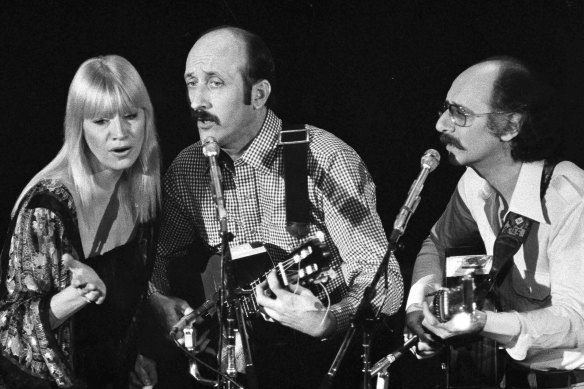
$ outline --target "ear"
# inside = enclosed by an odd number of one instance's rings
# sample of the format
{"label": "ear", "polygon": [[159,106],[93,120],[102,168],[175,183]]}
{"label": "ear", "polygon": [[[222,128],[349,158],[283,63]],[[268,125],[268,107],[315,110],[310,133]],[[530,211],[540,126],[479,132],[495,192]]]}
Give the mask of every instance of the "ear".
{"label": "ear", "polygon": [[508,120],[506,132],[499,137],[503,141],[508,142],[515,138],[519,134],[524,118],[522,114],[517,113],[513,113]]}
{"label": "ear", "polygon": [[255,83],[252,89],[251,94],[252,92],[251,101],[254,109],[259,109],[264,107],[270,95],[271,91],[271,85],[268,80],[261,80]]}

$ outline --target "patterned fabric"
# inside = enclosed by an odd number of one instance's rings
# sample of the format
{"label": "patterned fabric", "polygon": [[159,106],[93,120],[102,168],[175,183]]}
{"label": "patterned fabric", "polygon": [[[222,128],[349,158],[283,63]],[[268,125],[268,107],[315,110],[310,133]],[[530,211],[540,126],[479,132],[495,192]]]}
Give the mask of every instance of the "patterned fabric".
{"label": "patterned fabric", "polygon": [[[153,244],[151,224],[138,225],[131,240],[105,253],[85,259],[81,251],[81,243],[78,236],[76,211],[72,197],[64,185],[54,180],[43,180],[33,187],[22,203],[11,240],[8,264],[2,263],[3,277],[0,292],[0,346],[5,359],[29,375],[53,382],[62,387],[85,387],[86,382],[91,387],[128,387],[128,374],[135,357],[135,315],[146,290],[151,268],[148,260]],[[104,303],[87,305],[55,330],[51,329],[49,321],[51,298],[70,284],[70,273],[61,260],[65,252],[91,266],[106,285],[107,297]],[[54,205],[36,201],[43,195],[57,201],[66,208],[53,210]],[[24,375],[11,373],[19,383],[13,384],[19,387],[30,387],[22,382]],[[67,222],[65,210],[72,217]]]}
{"label": "patterned fabric", "polygon": [[[324,232],[326,242],[332,253],[330,263],[338,276],[325,284],[326,292],[320,289],[319,296],[326,304],[330,298],[331,312],[336,316],[338,332],[346,329],[364,291],[373,277],[387,248],[387,241],[376,208],[375,187],[363,162],[353,149],[328,132],[308,125],[310,135],[310,146],[308,156],[308,181],[310,208],[309,236],[318,231]],[[273,261],[280,261],[303,241],[290,235],[286,230],[286,218],[282,150],[277,145],[278,135],[282,125],[281,120],[269,110],[265,121],[259,133],[242,156],[234,162],[223,153],[219,157],[223,178],[223,186],[228,218],[228,230],[234,234],[233,245],[257,241],[264,242]],[[181,152],[167,171],[163,184],[164,196],[163,214],[153,280],[154,286],[164,293],[168,293],[167,267],[170,258],[187,255],[197,241],[209,247],[220,245],[219,226],[209,185],[208,160],[203,156],[201,143],[197,142]],[[389,262],[387,304],[382,308],[385,314],[394,314],[401,305],[403,294],[403,283],[397,261],[392,257]],[[379,282],[374,306],[379,306],[384,298],[383,282]],[[196,260],[203,264],[207,259],[200,253]]]}
{"label": "patterned fabric", "polygon": [[33,188],[23,201],[16,223],[10,246],[8,268],[3,277],[2,295],[0,301],[0,345],[3,355],[30,375],[49,380],[53,380],[60,386],[69,386],[73,385],[71,351],[71,322],[69,321],[52,331],[49,324],[49,303],[52,296],[66,287],[70,281],[70,274],[62,264],[61,259],[64,253],[70,253],[76,260],[80,256],[73,248],[74,244],[65,233],[63,221],[51,210],[44,208],[27,209],[27,205],[33,195],[44,193],[49,193],[57,197],[67,208],[76,222],[76,210],[71,195],[63,185],[56,181],[42,181]]}

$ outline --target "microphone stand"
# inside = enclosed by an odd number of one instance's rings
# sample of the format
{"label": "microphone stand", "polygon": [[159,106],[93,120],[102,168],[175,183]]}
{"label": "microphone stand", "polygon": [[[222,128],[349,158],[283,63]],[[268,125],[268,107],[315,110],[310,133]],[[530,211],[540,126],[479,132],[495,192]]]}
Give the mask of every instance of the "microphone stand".
{"label": "microphone stand", "polygon": [[327,389],[331,387],[339,366],[357,329],[362,330],[363,362],[363,382],[362,389],[371,389],[370,355],[371,333],[372,324],[378,319],[385,301],[381,304],[377,313],[373,314],[372,301],[376,294],[376,287],[381,276],[385,274],[385,289],[388,289],[387,276],[387,267],[391,256],[397,248],[397,242],[404,232],[411,215],[415,212],[420,200],[420,194],[423,188],[423,184],[429,173],[436,168],[440,160],[440,154],[435,150],[429,149],[424,154],[421,160],[421,171],[409,190],[406,202],[401,208],[394,222],[393,229],[388,242],[388,248],[370,284],[365,290],[349,329],[330,368],[321,384],[320,389]]}
{"label": "microphone stand", "polygon": [[388,248],[376,273],[370,284],[365,290],[355,315],[331,366],[321,384],[320,389],[327,389],[331,387],[339,367],[358,328],[362,333],[362,342],[363,352],[362,356],[363,362],[363,389],[371,389],[370,361],[371,330],[374,322],[378,320],[381,309],[374,314],[371,303],[376,294],[376,287],[378,282],[382,275],[385,275],[386,287],[387,289],[387,267],[391,256],[397,246],[397,240],[400,236],[394,237],[395,229],[392,235],[393,239],[390,238]]}
{"label": "microphone stand", "polygon": [[[220,336],[218,358],[219,370],[232,379],[226,380],[223,374],[219,374],[218,383],[219,388],[231,389],[242,386],[234,383],[237,374],[236,357],[236,330],[239,330],[242,341],[243,352],[246,359],[246,370],[249,387],[253,389],[257,389],[257,382],[245,325],[239,301],[236,297],[235,291],[237,286],[234,277],[232,266],[232,258],[229,243],[232,238],[232,234],[228,232],[227,213],[222,193],[219,167],[216,159],[219,153],[219,147],[214,138],[209,137],[204,142],[203,152],[209,159],[210,165],[211,187],[216,206],[217,216],[220,224],[221,252],[220,270],[221,276],[221,287],[219,295],[219,330]],[[224,337],[226,358],[223,358],[223,353]]]}
{"label": "microphone stand", "polygon": [[236,388],[245,388],[239,384],[235,383],[235,379],[237,375],[236,357],[235,353],[236,345],[236,330],[239,331],[242,342],[242,347],[246,365],[245,368],[248,387],[251,389],[257,389],[258,385],[249,342],[246,324],[241,307],[240,301],[237,297],[235,291],[237,286],[233,275],[231,257],[231,253],[229,243],[231,239],[231,235],[227,230],[227,223],[226,219],[220,219],[221,229],[221,283],[219,316],[220,330],[220,339],[225,338],[225,348],[226,358],[222,357],[223,349],[223,340],[220,341],[218,358],[221,365],[221,371],[231,379],[226,379],[221,373],[219,381],[219,388],[231,389]]}

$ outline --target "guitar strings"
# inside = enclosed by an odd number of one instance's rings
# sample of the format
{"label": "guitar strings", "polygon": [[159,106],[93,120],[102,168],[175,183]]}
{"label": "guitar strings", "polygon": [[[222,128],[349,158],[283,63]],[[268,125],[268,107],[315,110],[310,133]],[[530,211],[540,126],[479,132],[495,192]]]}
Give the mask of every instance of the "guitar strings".
{"label": "guitar strings", "polygon": [[325,315],[323,317],[319,325],[319,327],[323,325],[330,310],[330,296],[328,291],[324,285],[319,283],[318,284],[316,284],[322,287],[325,293],[327,302],[326,307]]}

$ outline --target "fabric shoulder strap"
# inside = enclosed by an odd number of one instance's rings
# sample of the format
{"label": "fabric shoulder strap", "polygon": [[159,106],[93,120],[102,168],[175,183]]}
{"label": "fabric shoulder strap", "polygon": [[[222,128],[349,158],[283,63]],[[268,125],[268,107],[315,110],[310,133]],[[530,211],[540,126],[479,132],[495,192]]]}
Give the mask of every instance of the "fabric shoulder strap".
{"label": "fabric shoulder strap", "polygon": [[[487,278],[488,287],[484,290],[488,293],[496,293],[496,288],[501,285],[513,264],[513,257],[527,238],[534,220],[513,212],[509,212],[495,241],[493,249],[493,266]],[[543,200],[551,179],[556,163],[549,162],[546,160],[543,167],[540,191],[540,198]]]}
{"label": "fabric shoulder strap", "polygon": [[309,130],[303,125],[295,125],[283,122],[278,144],[283,150],[286,209],[287,231],[292,235],[298,238],[303,238],[308,234],[309,212],[307,161],[309,138]]}

